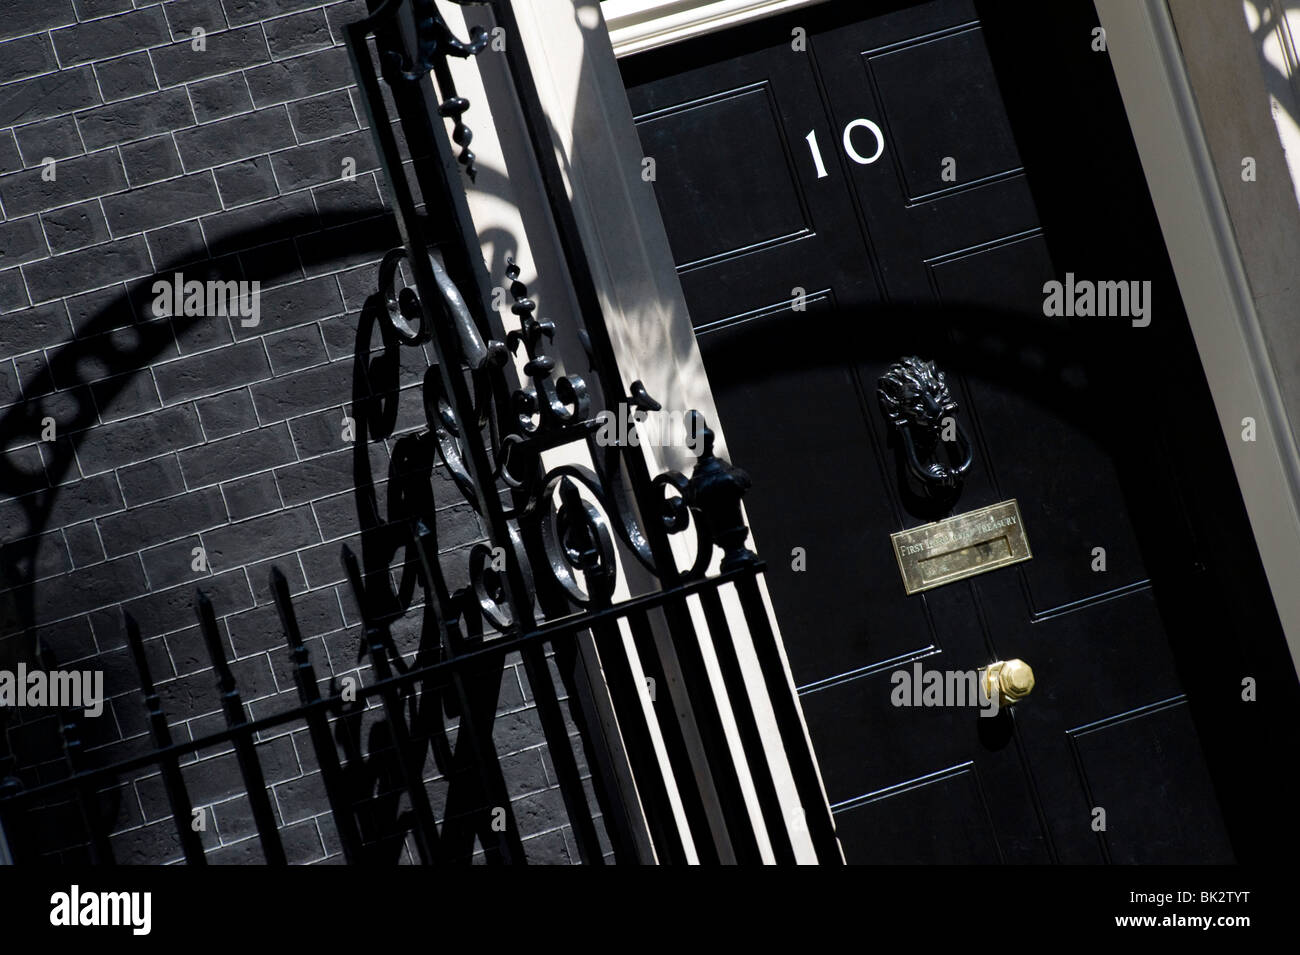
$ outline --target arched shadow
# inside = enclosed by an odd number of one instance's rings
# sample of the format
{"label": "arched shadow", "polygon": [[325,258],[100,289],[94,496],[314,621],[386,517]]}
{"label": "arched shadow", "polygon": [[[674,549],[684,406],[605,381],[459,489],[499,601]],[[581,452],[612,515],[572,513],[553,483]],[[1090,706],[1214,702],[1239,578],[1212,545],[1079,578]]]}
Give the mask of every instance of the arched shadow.
{"label": "arched shadow", "polygon": [[[296,274],[299,267],[259,271],[252,277],[230,257],[179,262],[136,284],[82,327],[78,336],[51,350],[52,360],[0,420],[6,443],[0,462],[0,495],[18,503],[26,525],[0,547],[0,574],[7,587],[0,597],[0,666],[11,668],[20,661],[56,668],[58,648],[35,643],[36,597],[43,583],[33,579],[43,538],[65,480],[76,473],[75,456],[79,442],[125,389],[176,341],[183,342],[212,316],[139,317],[150,300],[153,281],[183,269],[186,279],[223,280],[254,278],[269,285]],[[352,398],[358,424],[355,492],[368,580],[385,576],[389,560],[410,538],[404,519],[417,514],[433,522],[433,503],[427,475],[433,464],[429,435],[408,435],[398,440],[389,479],[397,493],[387,516],[380,514],[366,446],[391,435],[394,425],[400,384],[394,344],[372,358],[367,347],[379,302],[372,295],[361,311]],[[400,790],[391,728],[382,720],[370,725],[364,747],[362,710],[356,708],[337,721],[337,739],[348,759],[344,773],[349,802],[360,806],[358,820],[366,840],[367,861],[393,861],[410,824],[397,810]],[[291,217],[275,222],[277,236],[322,236],[322,241],[301,245],[301,265],[307,269],[337,260],[337,239],[345,230],[350,254],[380,254],[399,242],[393,220],[384,208]],[[442,723],[429,717],[439,709],[437,692],[411,701],[443,771],[451,766],[453,750]],[[410,605],[415,576],[404,572],[401,597],[382,587],[367,591],[377,603],[366,612],[382,620],[400,616]],[[58,440],[46,446],[41,473],[25,469],[12,451],[40,438],[44,420],[57,414]],[[68,752],[69,770],[89,769],[101,762],[86,751],[82,733],[96,724],[63,714],[64,736],[79,740]],[[63,746],[57,738],[46,738],[39,752],[0,753],[0,777],[52,759]],[[255,247],[267,238],[264,228],[223,239],[224,249]],[[112,823],[121,811],[115,789],[96,806],[104,822]],[[48,848],[54,838],[70,838],[69,825],[52,822],[64,831],[30,835],[24,842]],[[95,400],[90,399],[89,384],[106,364],[114,373],[110,381],[96,381]],[[105,334],[126,324],[136,332],[129,340]],[[106,687],[106,697],[120,693],[125,687]],[[429,661],[423,645],[415,665]],[[0,742],[8,739],[0,722]]]}

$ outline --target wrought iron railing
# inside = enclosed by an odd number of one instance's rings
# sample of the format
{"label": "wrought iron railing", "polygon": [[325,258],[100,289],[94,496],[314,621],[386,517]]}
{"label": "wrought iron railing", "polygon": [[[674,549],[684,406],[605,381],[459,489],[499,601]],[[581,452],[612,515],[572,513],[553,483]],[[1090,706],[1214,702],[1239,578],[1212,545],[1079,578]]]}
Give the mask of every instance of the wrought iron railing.
{"label": "wrought iron railing", "polygon": [[[610,851],[616,861],[759,861],[764,840],[779,863],[795,860],[793,843],[723,600],[729,587],[741,608],[817,860],[838,864],[840,853],[796,700],[760,590],[761,562],[747,546],[741,503],[749,478],[714,455],[712,435],[699,415],[689,416],[699,458],[690,476],[674,471],[652,476],[640,448],[599,442],[593,395],[652,414],[660,407],[637,382],[625,389],[522,42],[506,42],[506,64],[559,238],[595,378],[564,374],[548,351],[556,326],[540,319],[513,262],[507,271],[518,329],[502,333],[461,176],[475,176],[465,99],[457,95],[447,58],[475,56],[488,42],[484,28],[458,40],[429,0],[390,0],[348,30],[348,44],[403,241],[381,264],[376,307],[359,323],[354,394],[361,556],[343,547],[345,573],[360,609],[373,680],[352,692],[322,694],[284,577],[272,571],[272,591],[293,663],[300,706],[249,720],[222,644],[212,604],[199,593],[198,617],[221,693],[226,729],[191,741],[173,742],[134,621],[126,625],[153,734],[150,751],[103,767],[84,769],[76,716],[63,717],[68,778],[0,792],[0,813],[23,859],[23,813],[71,797],[79,809],[93,862],[112,863],[113,853],[96,791],[129,772],[159,768],[184,856],[192,864],[205,862],[181,761],[190,754],[232,744],[265,861],[287,860],[259,758],[258,744],[273,730],[306,726],[346,861],[363,861],[374,832],[364,825],[366,799],[349,772],[363,758],[339,724],[374,702],[382,711],[419,861],[429,864],[454,858],[430,800],[426,763],[448,737],[443,712],[457,713],[457,756],[465,745],[485,803],[496,807],[502,824],[476,828],[491,861],[526,861],[481,695],[513,653],[522,659],[581,861],[600,864]],[[386,437],[402,395],[377,387],[362,371],[376,326],[386,353],[431,343],[436,354],[419,389],[428,428],[393,449],[408,470],[395,516],[404,536],[394,545],[389,522],[381,520],[366,471],[366,442]],[[459,493],[478,515],[487,539],[469,551],[468,586],[453,590],[437,547],[431,474],[435,449]],[[398,545],[424,592],[422,646],[411,664],[396,649],[391,626],[411,611],[411,596],[395,594],[388,567]],[[751,813],[703,655],[706,641],[714,652],[759,808]],[[638,566],[655,585],[649,591],[617,600],[619,567]],[[509,39],[519,34],[509,2],[484,4]],[[584,448],[591,465],[544,463],[545,454],[561,448]],[[674,556],[673,535],[691,539],[697,557],[683,570]],[[664,690],[648,705],[636,669]],[[580,751],[591,768],[589,795],[580,768]],[[715,546],[722,551],[718,573],[707,574]],[[689,601],[697,601],[707,626],[697,626]],[[509,357],[523,349],[522,379]],[[667,691],[670,679],[681,681],[677,700]],[[443,120],[454,120],[449,144]]]}

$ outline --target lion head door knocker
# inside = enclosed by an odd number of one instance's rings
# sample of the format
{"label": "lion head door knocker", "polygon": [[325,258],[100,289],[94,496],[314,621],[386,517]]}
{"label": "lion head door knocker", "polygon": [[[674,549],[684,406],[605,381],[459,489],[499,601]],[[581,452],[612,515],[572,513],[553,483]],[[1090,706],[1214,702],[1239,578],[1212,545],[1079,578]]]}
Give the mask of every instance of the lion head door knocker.
{"label": "lion head door knocker", "polygon": [[942,505],[951,505],[959,492],[963,476],[971,466],[973,453],[971,441],[957,418],[958,404],[951,395],[943,373],[931,362],[912,356],[893,363],[879,380],[877,395],[882,412],[892,424],[900,440],[905,472],[918,484],[921,497]]}

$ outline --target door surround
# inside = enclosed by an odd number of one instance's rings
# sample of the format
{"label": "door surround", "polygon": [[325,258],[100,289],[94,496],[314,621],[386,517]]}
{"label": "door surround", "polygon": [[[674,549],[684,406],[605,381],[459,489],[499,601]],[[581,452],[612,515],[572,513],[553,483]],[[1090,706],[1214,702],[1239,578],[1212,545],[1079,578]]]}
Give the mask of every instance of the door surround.
{"label": "door surround", "polygon": [[[1275,366],[1270,359],[1242,251],[1235,237],[1233,215],[1221,191],[1184,56],[1165,0],[1094,0],[1107,40],[1113,67],[1191,328],[1294,665],[1300,673],[1300,590],[1294,587],[1294,569],[1300,565],[1300,459]],[[1241,436],[1245,417],[1256,419],[1256,441],[1247,443]],[[1275,141],[1242,143],[1243,150],[1280,149]]]}
{"label": "door surround", "polygon": [[817,3],[825,0],[604,0],[601,6],[615,55],[619,57],[652,49]]}

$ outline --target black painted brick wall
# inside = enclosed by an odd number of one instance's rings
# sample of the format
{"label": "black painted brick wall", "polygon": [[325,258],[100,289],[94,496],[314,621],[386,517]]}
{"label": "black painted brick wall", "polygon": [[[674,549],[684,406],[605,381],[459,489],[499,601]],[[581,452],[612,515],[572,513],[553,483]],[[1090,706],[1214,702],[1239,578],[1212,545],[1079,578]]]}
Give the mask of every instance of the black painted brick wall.
{"label": "black painted brick wall", "polygon": [[[215,683],[195,623],[192,599],[197,584],[212,596],[245,701],[257,717],[297,703],[266,578],[273,563],[287,574],[319,674],[357,671],[360,618],[339,563],[340,545],[358,534],[351,447],[341,433],[350,405],[356,315],[376,283],[376,262],[397,239],[343,44],[342,25],[365,14],[365,3],[287,0],[6,0],[0,24],[0,406],[4,455],[0,503],[5,578],[0,589],[0,660],[12,663],[35,634],[67,668],[103,668],[111,704],[87,729],[90,766],[149,748],[145,717],[123,636],[122,609],[138,619],[175,737],[183,740],[222,728]],[[512,662],[503,676],[495,737],[532,861],[568,861],[572,843],[527,685]],[[305,732],[271,734],[260,747],[292,862],[342,859]],[[212,861],[257,861],[261,855],[230,751],[200,755],[185,768],[195,803],[213,807],[205,838]],[[118,861],[161,862],[181,858],[158,775],[125,781],[106,795]],[[150,311],[152,279],[180,271],[187,277],[261,281],[261,323],[254,329],[221,317],[158,319]],[[62,775],[57,721],[45,711],[8,712],[5,739],[27,785]],[[482,529],[439,475],[439,539],[458,567]],[[393,438],[369,447],[381,510]],[[418,393],[405,391],[396,436],[422,427]],[[403,386],[418,384],[427,357],[404,348]],[[417,609],[396,638],[411,653],[419,638]],[[39,828],[57,834],[69,808],[46,810]],[[193,548],[205,548],[209,569],[193,571]],[[55,421],[56,441],[40,440],[45,417]],[[356,160],[355,180],[341,179],[345,156]],[[202,29],[207,49],[194,50],[194,30]],[[440,819],[443,789],[430,789]]]}

